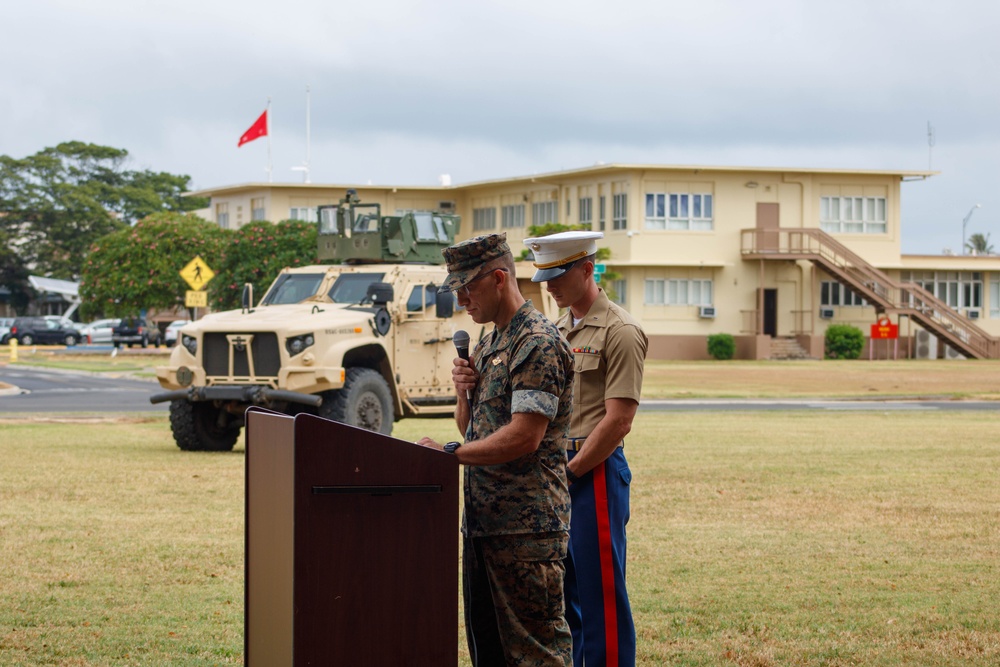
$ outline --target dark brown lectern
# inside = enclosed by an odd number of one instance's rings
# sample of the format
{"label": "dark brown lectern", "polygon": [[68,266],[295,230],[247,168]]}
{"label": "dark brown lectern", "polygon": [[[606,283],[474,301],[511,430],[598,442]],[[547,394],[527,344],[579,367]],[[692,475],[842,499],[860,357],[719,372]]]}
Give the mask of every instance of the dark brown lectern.
{"label": "dark brown lectern", "polygon": [[457,665],[458,627],[458,465],[454,456],[310,415],[286,416],[251,407],[247,415],[246,468],[245,663],[250,667],[403,665],[437,667]]}

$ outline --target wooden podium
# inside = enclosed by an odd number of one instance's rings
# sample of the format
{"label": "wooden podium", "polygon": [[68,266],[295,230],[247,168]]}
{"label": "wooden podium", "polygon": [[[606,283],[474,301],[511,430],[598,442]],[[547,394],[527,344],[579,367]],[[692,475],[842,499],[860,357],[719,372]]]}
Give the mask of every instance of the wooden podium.
{"label": "wooden podium", "polygon": [[252,407],[247,414],[246,447],[245,625],[244,658],[247,667],[400,665],[437,667],[458,665],[458,465],[455,456],[310,415],[291,417]]}

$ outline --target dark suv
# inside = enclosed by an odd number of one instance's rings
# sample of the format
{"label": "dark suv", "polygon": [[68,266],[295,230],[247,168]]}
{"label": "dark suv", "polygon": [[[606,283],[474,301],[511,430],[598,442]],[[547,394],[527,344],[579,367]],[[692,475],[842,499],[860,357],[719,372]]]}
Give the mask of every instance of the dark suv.
{"label": "dark suv", "polygon": [[74,346],[84,338],[81,334],[71,323],[63,320],[39,317],[19,317],[14,319],[8,335],[8,340],[16,339],[20,345],[45,344],[52,344]]}
{"label": "dark suv", "polygon": [[131,348],[135,344],[139,344],[145,349],[151,342],[155,347],[159,347],[162,341],[162,334],[159,328],[138,317],[125,317],[112,331],[112,344],[117,348],[124,344]]}

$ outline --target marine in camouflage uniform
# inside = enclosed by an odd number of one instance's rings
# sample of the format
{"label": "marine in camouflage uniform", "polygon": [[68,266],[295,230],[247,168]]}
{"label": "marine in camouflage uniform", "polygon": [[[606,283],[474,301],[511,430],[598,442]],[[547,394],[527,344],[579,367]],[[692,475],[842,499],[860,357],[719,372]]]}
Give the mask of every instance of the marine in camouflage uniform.
{"label": "marine in camouflage uniform", "polygon": [[[445,250],[450,276],[441,289],[453,289],[476,322],[494,321],[496,328],[479,342],[472,355],[470,366],[457,359],[454,374],[460,399],[456,419],[465,432],[465,442],[454,451],[464,465],[463,590],[468,646],[476,667],[499,665],[564,666],[572,663],[572,639],[565,617],[563,588],[570,516],[570,498],[565,474],[566,458],[565,444],[572,412],[573,360],[568,345],[555,326],[520,296],[513,274],[513,261],[503,234],[495,234],[470,240]],[[468,384],[460,386],[460,381],[475,382],[468,404],[464,398]],[[421,444],[436,446],[426,438]]]}

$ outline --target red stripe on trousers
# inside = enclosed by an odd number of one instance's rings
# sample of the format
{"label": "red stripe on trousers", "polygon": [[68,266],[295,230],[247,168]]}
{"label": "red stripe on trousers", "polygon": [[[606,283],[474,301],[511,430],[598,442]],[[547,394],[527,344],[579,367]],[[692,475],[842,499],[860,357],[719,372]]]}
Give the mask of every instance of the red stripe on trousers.
{"label": "red stripe on trousers", "polygon": [[615,584],[613,565],[611,537],[606,478],[606,461],[595,467],[593,476],[597,530],[603,593],[606,650],[607,666],[619,665],[618,654],[617,619]]}

